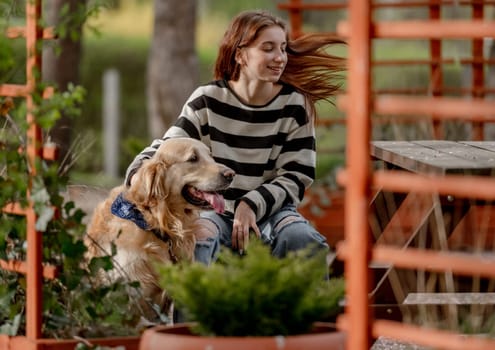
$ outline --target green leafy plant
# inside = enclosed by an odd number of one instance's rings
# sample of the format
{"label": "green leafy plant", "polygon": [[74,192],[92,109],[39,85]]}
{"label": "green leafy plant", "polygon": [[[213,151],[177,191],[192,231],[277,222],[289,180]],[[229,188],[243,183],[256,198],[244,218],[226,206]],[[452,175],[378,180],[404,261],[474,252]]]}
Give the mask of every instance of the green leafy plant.
{"label": "green leafy plant", "polygon": [[[86,264],[85,257],[86,248],[83,241],[86,226],[82,223],[85,213],[72,202],[65,199],[63,195],[67,188],[68,176],[59,166],[58,162],[38,159],[34,165],[30,163],[25,153],[27,124],[25,120],[26,106],[22,103],[7,113],[2,113],[2,127],[0,131],[0,208],[4,208],[7,204],[16,202],[25,208],[30,197],[37,216],[36,230],[42,232],[43,243],[42,258],[44,263],[58,267],[58,273],[56,278],[43,281],[43,336],[52,338],[97,337],[138,334],[136,327],[140,317],[136,304],[130,296],[137,286],[133,283],[116,282],[112,284],[100,285],[98,277],[104,271],[113,268],[112,256],[94,259]],[[25,334],[26,280],[24,275],[0,269],[0,332],[11,336]],[[62,115],[77,116],[85,95],[84,88],[72,86],[67,92],[56,92],[50,100],[43,100],[38,94],[33,98],[37,103],[34,113],[45,134]],[[26,217],[0,211],[0,259],[7,261],[27,259]],[[31,170],[33,165],[36,169],[35,176]],[[3,107],[7,102],[0,100]]]}
{"label": "green leafy plant", "polygon": [[185,313],[187,317],[195,322],[194,332],[203,335],[230,336],[265,336],[302,334],[310,331],[314,322],[324,320],[338,313],[340,309],[339,302],[344,294],[344,282],[342,278],[325,279],[325,252],[312,252],[305,250],[289,254],[286,258],[280,259],[272,256],[268,247],[257,240],[253,240],[246,255],[241,256],[227,249],[222,251],[217,262],[208,267],[198,262],[175,265],[158,266],[161,286],[170,293],[177,307]]}
{"label": "green leafy plant", "polygon": [[[27,104],[24,98],[8,100],[0,97],[0,259],[6,262],[25,261],[28,248],[25,216],[8,213],[1,209],[14,202],[25,208],[32,203],[36,216],[36,229],[42,236],[42,262],[56,267],[56,278],[43,280],[42,336],[47,338],[98,337],[138,335],[139,331],[136,326],[141,317],[132,295],[139,294],[136,284],[119,281],[103,285],[100,281],[101,274],[113,267],[112,255],[85,261],[86,248],[83,242],[85,227],[83,220],[85,213],[64,197],[69,179],[67,164],[62,169],[59,160],[45,160],[38,157],[34,163],[26,155],[28,140]],[[80,116],[86,93],[84,87],[69,85],[66,91],[55,91],[48,100],[42,97],[46,87],[40,80],[40,71],[34,71],[38,83],[31,94],[33,105],[30,111],[40,129],[45,146],[50,144],[49,131],[62,116],[75,118]],[[15,336],[24,335],[26,330],[26,276],[20,273],[0,269],[0,333]],[[61,20],[55,31],[59,39],[69,37],[73,40],[78,40],[78,29],[89,16],[94,16],[110,0],[98,0],[73,9],[64,4],[61,9]],[[25,81],[25,57],[14,49],[14,41],[0,38],[0,83],[13,83]],[[25,15],[23,2],[0,1],[0,30],[4,31],[13,24],[24,19]],[[78,159],[78,155],[74,154],[73,159]],[[58,45],[54,41],[49,45]],[[36,48],[41,51],[41,44]]]}

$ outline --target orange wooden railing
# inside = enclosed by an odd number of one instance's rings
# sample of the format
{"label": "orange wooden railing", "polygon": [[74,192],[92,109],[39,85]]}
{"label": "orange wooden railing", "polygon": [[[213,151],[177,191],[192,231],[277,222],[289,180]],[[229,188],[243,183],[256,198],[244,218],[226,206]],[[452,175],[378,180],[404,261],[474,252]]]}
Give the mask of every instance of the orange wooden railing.
{"label": "orange wooden railing", "polygon": [[[455,332],[423,327],[390,320],[374,319],[369,296],[374,273],[369,267],[371,262],[391,264],[397,268],[453,273],[462,276],[495,277],[495,262],[477,256],[411,248],[406,249],[372,244],[369,222],[372,188],[401,193],[433,193],[493,201],[495,197],[495,179],[469,176],[454,176],[425,178],[417,175],[372,169],[370,155],[371,127],[377,120],[370,117],[376,114],[393,117],[385,118],[380,122],[417,122],[419,114],[431,119],[435,126],[434,137],[443,138],[442,122],[449,120],[460,120],[473,123],[472,139],[483,140],[485,122],[494,122],[495,101],[484,99],[488,93],[494,93],[494,88],[485,87],[485,64],[495,64],[494,60],[483,58],[483,38],[495,38],[495,21],[484,21],[484,9],[495,4],[492,0],[446,0],[392,2],[353,0],[346,2],[306,3],[302,0],[290,0],[277,6],[288,11],[293,38],[303,34],[303,11],[347,9],[348,20],[338,23],[335,34],[349,39],[349,65],[347,93],[339,97],[338,106],[346,112],[347,133],[346,168],[338,174],[338,181],[345,189],[344,209],[345,213],[345,238],[338,246],[338,256],[344,260],[347,289],[345,314],[337,320],[339,328],[348,332],[347,350],[365,350],[372,346],[373,340],[382,336],[427,347],[443,349],[495,349],[495,339],[472,336],[462,336]],[[429,65],[429,87],[379,90],[373,88],[373,70],[376,66],[409,65],[414,64]],[[452,64],[453,59],[442,57],[442,39],[470,39],[472,44],[471,56],[457,61],[472,68],[471,87],[465,88],[443,86],[442,65]],[[430,59],[410,60],[373,60],[372,43],[379,38],[412,39],[429,40]],[[373,10],[385,7],[428,7],[428,18],[424,20],[379,22],[374,19]],[[464,20],[442,20],[442,5],[469,6],[472,19]],[[446,94],[458,96],[446,98]]]}
{"label": "orange wooden railing", "polygon": [[[429,86],[425,87],[391,88],[372,88],[371,93],[375,95],[388,94],[409,94],[413,95],[429,93],[430,95],[439,97],[447,94],[466,95],[481,98],[490,93],[495,93],[495,87],[486,87],[485,82],[484,64],[495,64],[495,59],[486,59],[483,55],[483,37],[490,37],[493,32],[493,25],[489,25],[483,20],[486,7],[495,5],[495,0],[410,0],[401,2],[379,1],[368,1],[371,10],[387,8],[428,8],[428,21],[410,21],[397,23],[389,22],[375,23],[372,28],[376,38],[428,39],[430,55],[429,59],[385,60],[375,60],[371,59],[370,68],[388,66],[396,66],[427,65],[429,69]],[[439,20],[441,16],[441,10],[443,5],[451,5],[469,7],[471,11],[471,18],[466,30],[471,31],[472,49],[471,58],[454,59],[442,57],[442,39],[455,37],[458,26],[463,25],[463,21],[448,23]],[[301,0],[289,0],[284,3],[278,3],[278,8],[288,12],[292,38],[298,37],[304,33],[303,13],[309,11],[319,11],[348,10],[348,1],[333,2],[308,3]],[[472,83],[471,87],[443,86],[443,66],[455,62],[464,65],[470,65],[472,69]],[[473,125],[472,140],[482,140],[484,136],[484,122],[493,122],[493,118],[471,115],[469,122]],[[444,135],[441,123],[442,116],[438,118],[434,113],[426,116],[432,121],[435,138],[441,139]],[[340,28],[332,34],[339,36],[348,37],[350,33],[349,28],[346,23],[342,23]],[[343,119],[326,119],[322,121],[327,125],[341,124]],[[405,122],[416,121],[410,118],[401,118],[398,122]],[[463,119],[460,115],[455,119]],[[379,118],[376,122],[383,121]]]}
{"label": "orange wooden railing", "polygon": [[[439,139],[444,137],[443,126],[447,120],[471,124],[471,139],[480,140],[484,138],[484,125],[489,122],[495,122],[495,116],[490,113],[492,106],[482,98],[495,92],[495,87],[486,86],[483,67],[489,64],[495,64],[495,59],[483,57],[481,36],[489,36],[493,31],[493,24],[488,24],[482,21],[486,7],[495,5],[495,1],[441,0],[434,1],[420,0],[409,0],[400,2],[378,1],[370,2],[371,11],[386,8],[422,8],[427,9],[426,21],[389,22],[373,23],[372,30],[376,39],[423,39],[429,47],[429,58],[391,59],[379,59],[370,58],[370,74],[378,68],[385,72],[387,67],[408,66],[418,66],[429,67],[429,82],[424,86],[379,88],[370,83],[370,92],[374,99],[372,124],[377,125],[384,125],[393,121],[394,124],[412,124],[426,121],[432,125],[432,137]],[[340,220],[332,220],[333,217],[343,217],[344,208],[343,191],[332,191],[332,206],[316,200],[310,191],[306,195],[306,200],[299,209],[332,243],[343,237],[344,223]],[[308,3],[302,0],[288,0],[277,4],[278,8],[288,12],[292,38],[304,34],[303,13],[310,11],[342,11],[349,12],[347,1],[324,1]],[[443,57],[442,40],[446,38],[454,38],[456,29],[464,24],[469,24],[464,29],[475,36],[465,38],[472,41],[472,49],[471,56],[457,58]],[[472,84],[468,86],[449,86],[443,83],[443,70],[445,66],[455,64],[472,67]],[[471,20],[448,22],[441,21],[442,6],[459,6],[470,9]],[[322,113],[317,120],[317,126],[327,128],[348,123],[346,118],[329,118]],[[332,34],[348,38],[350,33],[349,23],[341,23]],[[447,99],[443,96],[471,96],[477,98],[466,104],[454,99]],[[319,154],[342,154],[342,149],[328,149],[318,148]],[[342,96],[338,101],[342,109],[347,109],[348,97]],[[481,112],[477,114],[471,113],[473,105]],[[316,192],[323,190],[317,187]],[[330,220],[332,225],[327,225]]]}
{"label": "orange wooden railing", "polygon": [[[36,158],[46,155],[56,156],[54,150],[43,149],[41,131],[32,113],[34,107],[33,96],[39,77],[37,73],[41,71],[41,53],[37,45],[40,39],[52,37],[52,30],[43,31],[40,26],[41,10],[41,1],[26,1],[26,22],[25,27],[9,28],[6,35],[10,38],[24,37],[26,44],[26,83],[21,85],[15,84],[8,84],[0,85],[0,94],[4,96],[17,97],[22,97],[26,99],[27,111],[26,117],[28,124],[26,152],[29,165],[30,176],[36,176]],[[42,277],[53,278],[56,274],[56,268],[51,266],[42,267],[42,246],[41,233],[36,230],[35,226],[37,218],[33,207],[33,203],[30,199],[30,191],[31,185],[30,183],[27,194],[28,204],[27,208],[21,208],[18,203],[13,203],[4,207],[3,211],[16,215],[22,215],[26,217],[28,250],[27,251],[27,261],[1,261],[0,268],[26,274],[26,298],[27,302],[26,309],[26,337],[31,340],[40,339],[42,323],[41,317],[42,309]],[[44,95],[49,95],[48,89]]]}
{"label": "orange wooden railing", "polygon": [[[26,216],[27,254],[27,261],[0,260],[0,268],[9,271],[26,274],[26,334],[13,337],[0,334],[0,350],[36,350],[40,349],[49,350],[73,350],[78,342],[74,339],[66,340],[42,338],[42,288],[43,278],[48,279],[56,278],[59,271],[58,267],[42,263],[42,232],[37,231],[35,227],[37,218],[30,195],[31,183],[28,184],[27,198],[28,206],[23,208],[19,203],[11,203],[0,209],[7,214]],[[54,161],[57,157],[57,148],[43,145],[42,132],[36,121],[33,111],[35,106],[33,97],[37,85],[41,78],[41,40],[54,38],[54,28],[41,28],[41,18],[42,0],[28,0],[26,4],[26,21],[25,26],[8,28],[6,34],[7,38],[24,38],[26,43],[26,84],[0,84],[0,96],[25,98],[27,107],[26,119],[28,123],[27,142],[24,149],[28,158],[31,180],[36,174],[36,160],[40,158]],[[90,339],[86,340],[93,345],[120,346],[125,345],[127,349],[138,349],[139,337],[111,337],[113,338]],[[43,98],[49,98],[53,92],[53,88],[47,88],[42,92]]]}
{"label": "orange wooden railing", "polygon": [[[422,21],[377,22],[372,17],[373,5],[366,1],[349,0],[349,20],[338,24],[338,32],[349,39],[349,61],[348,92],[339,102],[339,106],[346,111],[348,135],[346,169],[339,174],[338,181],[346,188],[345,206],[346,215],[345,226],[345,239],[339,247],[338,254],[345,262],[345,272],[347,284],[347,303],[345,313],[338,321],[339,327],[348,332],[347,350],[369,350],[373,339],[382,336],[427,347],[447,349],[495,349],[495,339],[472,336],[462,336],[456,332],[424,327],[387,320],[374,319],[370,311],[369,293],[372,274],[369,265],[371,261],[391,264],[398,268],[448,272],[468,276],[495,277],[495,262],[468,254],[458,254],[411,248],[399,248],[383,245],[372,245],[369,224],[369,208],[371,188],[380,188],[386,191],[406,193],[410,192],[446,194],[467,198],[495,200],[495,179],[470,176],[422,177],[412,174],[382,170],[373,170],[370,158],[371,125],[370,116],[378,112],[382,114],[404,114],[427,113],[441,122],[465,114],[482,123],[488,115],[493,117],[495,102],[483,99],[483,94],[478,94],[468,99],[460,98],[446,98],[439,94],[419,97],[401,96],[374,96],[372,89],[372,63],[371,50],[373,39],[391,37],[400,39],[425,38],[432,41],[432,51],[436,52],[437,40],[448,38],[470,39],[476,42],[484,37],[493,37],[495,33],[495,23],[481,20],[476,17],[469,21],[450,21],[437,18],[435,6],[440,2],[431,2],[434,6],[432,18]],[[473,85],[480,83],[480,76],[473,74]],[[477,7],[484,2],[474,1],[468,4]],[[472,55],[479,55],[478,49],[473,49]]]}

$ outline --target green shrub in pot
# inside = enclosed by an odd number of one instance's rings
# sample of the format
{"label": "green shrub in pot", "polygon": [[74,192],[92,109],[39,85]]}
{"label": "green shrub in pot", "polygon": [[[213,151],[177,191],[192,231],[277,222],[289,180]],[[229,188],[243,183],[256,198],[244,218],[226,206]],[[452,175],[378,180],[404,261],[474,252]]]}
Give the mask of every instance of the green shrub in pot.
{"label": "green shrub in pot", "polygon": [[272,256],[268,247],[254,239],[250,244],[248,252],[242,257],[226,248],[222,250],[216,263],[206,266],[198,262],[173,265],[159,266],[160,284],[173,298],[177,307],[190,319],[195,323],[194,332],[200,335],[231,336],[263,336],[304,334],[310,331],[314,322],[328,319],[336,315],[340,310],[339,303],[344,295],[344,280],[340,278],[325,279],[326,265],[323,261],[326,257],[326,252],[321,251],[316,254],[308,249],[291,253],[285,258],[281,259]]}

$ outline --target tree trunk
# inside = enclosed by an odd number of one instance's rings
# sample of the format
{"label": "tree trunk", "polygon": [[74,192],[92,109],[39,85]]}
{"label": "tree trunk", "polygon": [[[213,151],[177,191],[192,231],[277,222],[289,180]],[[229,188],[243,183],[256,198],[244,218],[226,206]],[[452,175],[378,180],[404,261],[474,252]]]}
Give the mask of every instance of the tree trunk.
{"label": "tree trunk", "polygon": [[154,27],[150,52],[148,60],[147,86],[148,128],[151,138],[158,138],[162,136],[166,129],[175,122],[185,101],[199,82],[199,69],[195,46],[196,0],[154,0]]}
{"label": "tree trunk", "polygon": [[[53,43],[45,43],[43,51],[43,60],[42,75],[44,81],[55,85],[58,91],[66,91],[69,83],[79,84],[80,80],[79,68],[82,48],[82,23],[71,24],[75,21],[69,21],[70,28],[66,28],[68,33],[72,30],[75,36],[68,34],[64,37],[60,37]],[[50,138],[59,148],[60,154],[59,158],[61,171],[67,172],[71,156],[69,152],[72,139],[72,129],[73,124],[71,118],[62,115],[50,132]],[[83,10],[86,5],[86,0],[53,0],[44,2],[46,5],[44,9],[45,17],[48,25],[53,26],[57,26],[60,22],[60,13],[63,6],[67,3],[70,10],[68,15],[74,15],[75,12]]]}

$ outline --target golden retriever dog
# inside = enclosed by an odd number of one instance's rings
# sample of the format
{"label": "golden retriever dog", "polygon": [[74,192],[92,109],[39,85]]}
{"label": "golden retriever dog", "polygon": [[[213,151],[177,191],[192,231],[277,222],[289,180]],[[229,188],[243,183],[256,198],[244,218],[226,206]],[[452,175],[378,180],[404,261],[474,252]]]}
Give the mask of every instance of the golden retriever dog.
{"label": "golden retriever dog", "polygon": [[164,141],[151,159],[145,160],[132,179],[132,184],[128,187],[123,185],[112,189],[108,197],[95,208],[87,232],[85,242],[88,248],[88,258],[109,255],[115,244],[114,267],[106,277],[113,281],[119,278],[129,281],[138,281],[144,298],[139,302],[145,311],[145,318],[152,319],[154,313],[149,303],[157,305],[165,312],[169,312],[170,301],[159,285],[153,266],[157,263],[174,263],[182,259],[193,260],[195,224],[201,210],[215,210],[221,213],[224,209],[224,199],[219,193],[229,186],[235,174],[233,170],[214,161],[205,145],[198,140],[187,138],[174,138]]}

